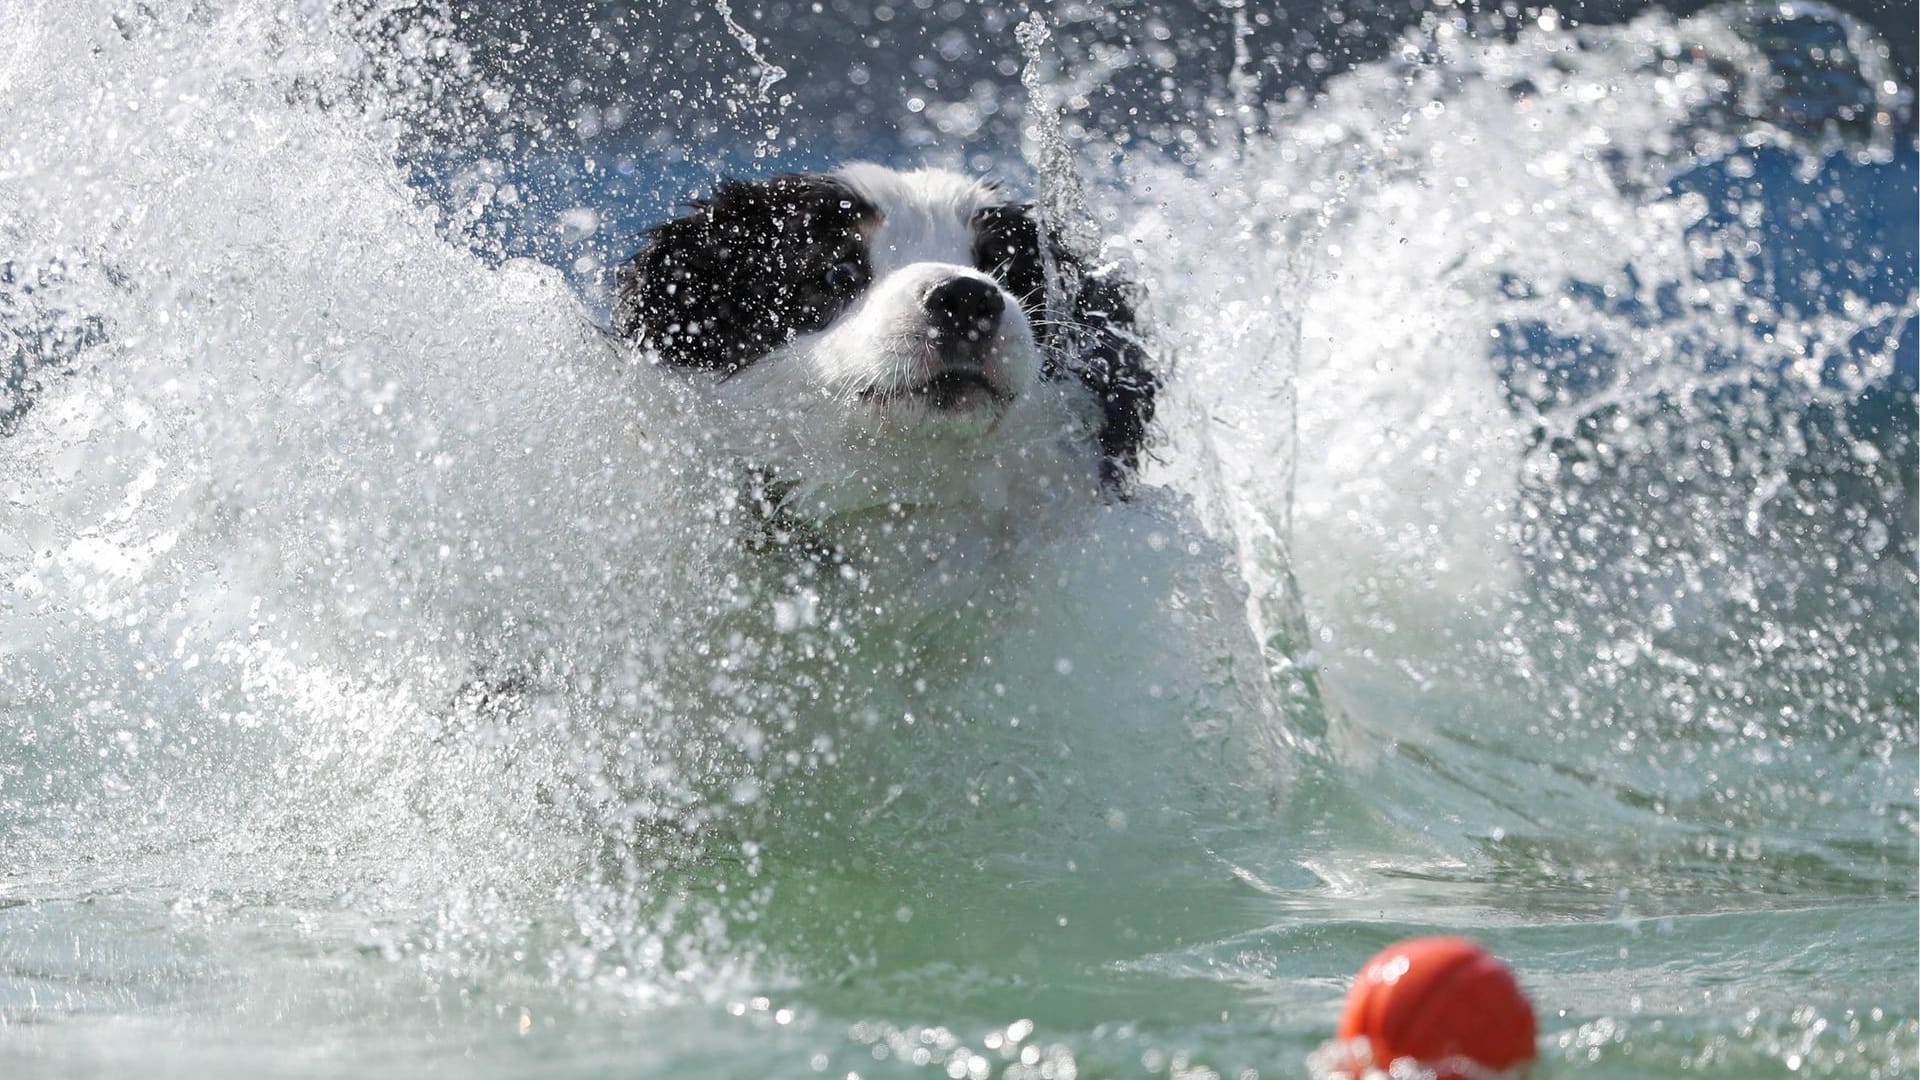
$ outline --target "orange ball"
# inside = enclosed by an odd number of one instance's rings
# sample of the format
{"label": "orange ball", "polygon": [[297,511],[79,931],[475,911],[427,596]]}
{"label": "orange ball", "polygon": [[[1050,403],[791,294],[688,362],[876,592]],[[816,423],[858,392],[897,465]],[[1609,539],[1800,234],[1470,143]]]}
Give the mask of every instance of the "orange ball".
{"label": "orange ball", "polygon": [[1409,1057],[1437,1070],[1437,1080],[1466,1080],[1472,1075],[1459,1069],[1462,1059],[1489,1071],[1507,1070],[1535,1058],[1536,1025],[1531,1005],[1506,966],[1474,941],[1458,937],[1424,937],[1401,941],[1376,954],[1363,968],[1350,991],[1338,1030],[1340,1039],[1367,1038],[1375,1066],[1384,1070],[1392,1061]]}

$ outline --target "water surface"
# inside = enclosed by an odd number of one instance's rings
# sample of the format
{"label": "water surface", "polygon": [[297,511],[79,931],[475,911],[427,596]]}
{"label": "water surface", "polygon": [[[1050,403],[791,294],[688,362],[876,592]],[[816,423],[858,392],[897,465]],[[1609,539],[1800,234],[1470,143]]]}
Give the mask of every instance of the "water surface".
{"label": "water surface", "polygon": [[[765,11],[730,8],[761,61],[712,13],[650,12],[566,78],[513,56],[502,23],[429,8],[234,3],[168,8],[23,3],[0,11],[0,416],[0,1066],[13,1075],[1304,1076],[1358,964],[1401,935],[1475,934],[1512,962],[1539,1005],[1546,1076],[1912,1076],[1916,1061],[1915,152],[1911,88],[1872,27],[1816,5],[1646,13],[1606,28],[1436,8],[1383,51],[1346,53],[1291,97],[1283,75],[1315,66],[1256,4],[1181,26],[1127,5],[1063,5],[1046,48],[1024,54],[1003,11],[920,55],[936,89],[905,122],[858,55],[782,53]],[[736,550],[702,404],[601,336],[608,266],[714,170],[811,168],[848,153],[985,169],[1029,190],[1051,183],[1027,122],[1055,106],[1109,250],[1147,284],[1171,383],[1139,497],[1060,516],[950,609],[885,598]]]}

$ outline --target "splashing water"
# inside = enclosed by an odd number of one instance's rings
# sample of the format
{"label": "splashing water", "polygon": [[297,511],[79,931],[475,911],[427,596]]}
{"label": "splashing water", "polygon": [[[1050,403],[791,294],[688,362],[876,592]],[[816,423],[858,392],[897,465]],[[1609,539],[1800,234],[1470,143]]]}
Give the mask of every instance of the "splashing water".
{"label": "splashing water", "polygon": [[1069,251],[1085,256],[1097,255],[1100,245],[1100,231],[1082,192],[1072,153],[1063,135],[1059,111],[1043,69],[1052,61],[1047,52],[1053,34],[1043,17],[1036,11],[1016,28],[1016,36],[1026,57],[1020,78],[1028,94],[1033,166],[1041,185],[1040,213],[1052,232],[1058,235]]}
{"label": "splashing water", "polygon": [[760,50],[757,38],[738,23],[727,0],[715,0],[715,11],[722,19],[728,31],[759,69],[755,90],[757,97],[761,102],[767,100],[771,88],[788,76],[784,68],[768,60]]}
{"label": "splashing water", "polygon": [[[398,165],[442,116],[491,116],[522,93],[482,73],[453,18],[371,5],[60,9],[35,1],[0,12],[0,351],[7,357],[0,474],[0,1061],[14,1072],[666,1072],[702,1075],[1303,1075],[1351,968],[1392,936],[1432,927],[1480,934],[1510,958],[1539,1001],[1552,1075],[1906,1075],[1915,1061],[1914,174],[1911,97],[1868,30],[1827,8],[1723,9],[1575,30],[1544,14],[1504,35],[1442,12],[1311,99],[1259,102],[1236,6],[1234,78],[1210,143],[1137,131],[1074,161],[1071,125],[1035,112],[1042,192],[1149,285],[1172,375],[1141,497],[1050,521],[959,605],[913,602],[739,550],[732,468],[711,450],[728,418],[607,341],[561,271],[473,241],[478,216]],[[1046,22],[1021,26],[1028,94],[1043,99]],[[722,2],[726,36],[761,66],[760,100],[783,75]]]}

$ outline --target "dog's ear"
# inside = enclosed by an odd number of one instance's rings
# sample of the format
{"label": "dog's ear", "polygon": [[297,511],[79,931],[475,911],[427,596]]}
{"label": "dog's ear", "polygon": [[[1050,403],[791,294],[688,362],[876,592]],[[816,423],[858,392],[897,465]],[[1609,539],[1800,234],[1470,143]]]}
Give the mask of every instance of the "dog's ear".
{"label": "dog's ear", "polygon": [[649,346],[663,362],[684,366],[722,368],[729,366],[731,349],[721,330],[752,326],[739,302],[739,272],[745,261],[734,247],[738,240],[721,224],[722,216],[745,202],[737,183],[723,182],[712,199],[692,201],[686,214],[652,227],[643,246],[617,273],[613,328],[623,337]]}
{"label": "dog's ear", "polygon": [[992,274],[1019,300],[1034,325],[1043,348],[1043,378],[1076,378],[1091,392],[1100,409],[1097,437],[1102,456],[1103,480],[1122,488],[1135,472],[1148,439],[1161,377],[1156,374],[1138,314],[1144,295],[1118,265],[1098,265],[1078,254],[1044,223],[1037,209],[1029,204],[1003,204],[985,208],[975,217],[975,263]]}
{"label": "dog's ear", "polygon": [[1122,489],[1136,473],[1149,439],[1157,394],[1163,383],[1155,368],[1139,313],[1145,294],[1118,264],[1097,264],[1071,251],[1049,230],[1046,239],[1058,281],[1056,302],[1063,310],[1054,315],[1045,332],[1050,365],[1077,379],[1094,395],[1102,414],[1097,438],[1102,455],[1102,479]]}
{"label": "dog's ear", "polygon": [[688,213],[651,229],[641,250],[617,272],[613,327],[620,335],[649,347],[666,364],[731,371],[782,345],[795,334],[822,326],[864,283],[865,258],[857,227],[872,210],[843,184],[831,177],[790,175],[755,181],[723,180],[709,199],[692,203]]}

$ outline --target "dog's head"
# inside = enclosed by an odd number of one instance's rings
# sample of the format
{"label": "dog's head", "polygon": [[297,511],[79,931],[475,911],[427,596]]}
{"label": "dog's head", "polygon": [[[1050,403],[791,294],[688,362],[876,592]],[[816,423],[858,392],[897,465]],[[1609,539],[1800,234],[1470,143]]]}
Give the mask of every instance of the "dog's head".
{"label": "dog's head", "polygon": [[[997,441],[1034,438],[1034,417],[1065,417],[1078,426],[1101,480],[1118,488],[1130,478],[1145,442],[1158,381],[1133,330],[1133,288],[1115,275],[1086,265],[1045,232],[1031,207],[1010,201],[986,184],[944,171],[901,172],[862,163],[828,174],[726,182],[684,216],[659,225],[618,277],[614,327],[668,365],[714,372],[724,394],[768,418],[771,454],[808,457],[800,472],[850,446],[897,457],[993,454]],[[1040,403],[1064,401],[1068,407],[1047,412]]]}

